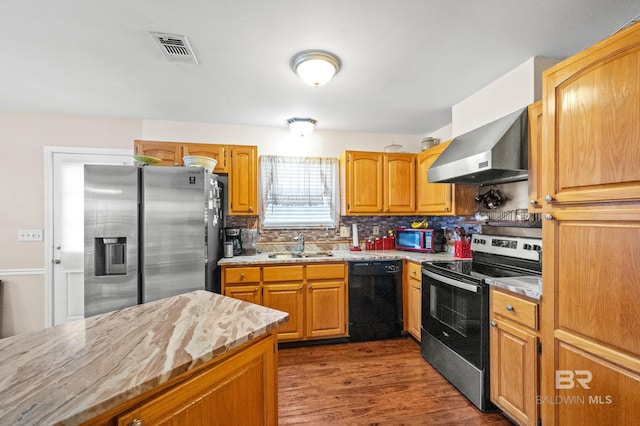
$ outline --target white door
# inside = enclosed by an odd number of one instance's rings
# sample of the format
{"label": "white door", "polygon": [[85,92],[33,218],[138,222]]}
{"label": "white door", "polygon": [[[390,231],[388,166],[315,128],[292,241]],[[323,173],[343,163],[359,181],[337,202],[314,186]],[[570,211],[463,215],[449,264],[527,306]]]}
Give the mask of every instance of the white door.
{"label": "white door", "polygon": [[50,205],[45,214],[50,215],[46,223],[51,224],[50,231],[44,233],[46,237],[48,264],[52,266],[46,270],[50,276],[46,278],[49,311],[46,325],[58,325],[72,320],[84,318],[84,164],[133,164],[132,151],[78,148],[68,148],[48,147],[46,161],[50,161],[49,184],[47,188],[50,193]]}

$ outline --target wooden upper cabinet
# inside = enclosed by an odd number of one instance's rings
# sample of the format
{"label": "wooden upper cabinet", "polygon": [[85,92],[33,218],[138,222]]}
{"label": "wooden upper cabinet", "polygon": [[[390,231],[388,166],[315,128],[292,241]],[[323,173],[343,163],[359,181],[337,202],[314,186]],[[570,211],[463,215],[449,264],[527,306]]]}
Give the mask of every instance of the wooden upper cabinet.
{"label": "wooden upper cabinet", "polygon": [[224,145],[175,142],[170,142],[134,140],[134,151],[136,155],[141,155],[157,157],[163,160],[156,165],[169,166],[183,166],[182,158],[185,156],[204,156],[216,159],[217,161],[216,167],[213,172],[216,173],[228,173],[228,162],[229,145]]}
{"label": "wooden upper cabinet", "polygon": [[417,159],[416,192],[416,213],[427,215],[468,215],[473,214],[479,209],[474,198],[477,193],[477,188],[473,185],[459,185],[444,183],[429,183],[427,172],[429,168],[446,148],[451,143],[448,141],[437,145],[418,154]]}
{"label": "wooden upper cabinet", "polygon": [[188,144],[183,144],[183,156],[204,156],[216,159],[217,163],[213,173],[228,173],[228,155],[229,147],[226,145],[202,144],[190,143]]}
{"label": "wooden upper cabinet", "polygon": [[162,161],[155,165],[170,166],[182,166],[182,144],[170,142],[160,142],[152,141],[134,140],[134,151],[136,155],[148,156],[160,158]]}
{"label": "wooden upper cabinet", "polygon": [[369,152],[347,151],[343,157],[344,165],[343,165],[345,185],[346,206],[342,206],[346,209],[346,214],[373,214],[378,215],[383,213],[383,154],[376,152]]}
{"label": "wooden upper cabinet", "polygon": [[639,75],[640,53],[640,25],[634,25],[554,66],[544,72],[543,95],[543,116],[545,124],[544,167],[548,172],[544,181],[544,193],[552,198],[550,204],[559,205],[573,203],[640,199],[640,79]]}
{"label": "wooden upper cabinet", "polygon": [[258,167],[257,162],[257,146],[231,146],[230,151],[230,156],[231,160],[228,185],[229,211],[229,215],[257,215],[258,211],[257,206],[258,202],[257,197],[257,171]]}
{"label": "wooden upper cabinet", "polygon": [[406,154],[398,153],[396,154],[384,154],[383,159],[383,183],[384,187],[383,196],[384,213],[393,214],[401,214],[399,213],[411,214],[415,213],[416,163],[415,154]]}
{"label": "wooden upper cabinet", "polygon": [[528,183],[529,195],[528,208],[530,213],[540,213],[543,201],[542,188],[542,138],[543,134],[542,123],[542,101],[538,101],[528,107],[529,132],[528,167]]}

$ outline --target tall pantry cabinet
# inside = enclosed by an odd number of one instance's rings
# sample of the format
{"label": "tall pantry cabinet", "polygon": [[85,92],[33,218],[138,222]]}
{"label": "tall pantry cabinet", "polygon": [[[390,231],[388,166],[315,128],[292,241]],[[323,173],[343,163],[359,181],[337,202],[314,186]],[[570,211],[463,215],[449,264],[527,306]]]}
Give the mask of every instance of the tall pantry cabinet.
{"label": "tall pantry cabinet", "polygon": [[543,75],[542,145],[543,241],[543,290],[541,332],[542,344],[542,387],[540,397],[542,425],[568,425],[637,424],[640,414],[640,24],[635,24],[582,52],[548,69]]}

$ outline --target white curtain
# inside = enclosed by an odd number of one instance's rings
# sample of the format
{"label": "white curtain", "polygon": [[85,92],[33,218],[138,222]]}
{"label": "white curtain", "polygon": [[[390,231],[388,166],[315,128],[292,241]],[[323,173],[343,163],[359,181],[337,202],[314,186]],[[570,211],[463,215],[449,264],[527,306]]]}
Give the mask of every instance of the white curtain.
{"label": "white curtain", "polygon": [[338,215],[338,160],[334,158],[304,157],[261,156],[260,165],[262,200],[261,218],[263,227],[284,229],[293,228],[312,228],[316,227],[331,228],[335,227]]}

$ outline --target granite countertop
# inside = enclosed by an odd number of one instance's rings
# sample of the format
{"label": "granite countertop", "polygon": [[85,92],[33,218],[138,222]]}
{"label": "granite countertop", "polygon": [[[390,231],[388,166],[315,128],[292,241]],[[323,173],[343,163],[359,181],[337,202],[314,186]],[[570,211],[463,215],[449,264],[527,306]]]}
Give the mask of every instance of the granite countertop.
{"label": "granite countertop", "polygon": [[540,301],[542,297],[542,279],[538,276],[520,276],[518,277],[492,278],[486,278],[485,282],[490,285],[515,293],[527,296]]}
{"label": "granite countertop", "polygon": [[223,258],[219,260],[218,265],[223,266],[235,266],[257,264],[297,263],[322,262],[336,262],[366,260],[400,260],[405,259],[416,262],[431,261],[439,261],[454,260],[453,255],[445,252],[441,253],[425,253],[396,250],[376,250],[360,251],[338,250],[329,250],[334,255],[327,257],[295,258],[276,259],[267,257],[272,251],[267,251],[253,255],[248,255],[236,256],[232,258]]}
{"label": "granite countertop", "polygon": [[0,424],[27,425],[60,423],[75,424],[88,420],[181,374],[268,332],[289,319],[286,313],[200,290],[72,322],[41,331],[0,339]]}

